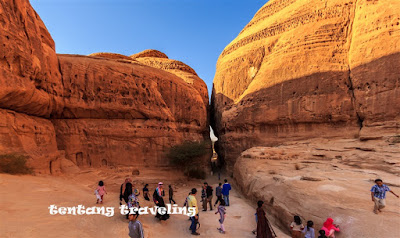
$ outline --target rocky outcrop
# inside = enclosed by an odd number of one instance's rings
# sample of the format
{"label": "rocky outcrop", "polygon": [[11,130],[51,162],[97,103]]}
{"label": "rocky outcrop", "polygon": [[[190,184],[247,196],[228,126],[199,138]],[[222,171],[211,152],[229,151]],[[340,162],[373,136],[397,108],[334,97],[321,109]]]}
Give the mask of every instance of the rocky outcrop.
{"label": "rocky outcrop", "polygon": [[[399,137],[391,137],[386,140],[372,140],[363,142],[356,139],[315,139],[304,141],[292,142],[275,147],[253,147],[243,152],[236,162],[233,170],[235,182],[244,194],[256,201],[261,200],[265,201],[266,210],[273,223],[288,233],[290,232],[289,225],[295,215],[300,215],[303,221],[312,220],[316,231],[321,228],[323,223],[327,217],[332,217],[340,227],[341,231],[336,237],[390,237],[400,232],[400,228],[396,224],[400,205],[397,198],[387,193],[387,206],[381,214],[377,215],[373,213],[373,203],[368,193],[376,178],[383,178],[386,184],[397,193],[400,184],[398,177],[400,173],[400,156]],[[377,221],[381,222],[379,227],[375,225]]]}
{"label": "rocky outcrop", "polygon": [[0,124],[0,153],[21,153],[30,156],[29,163],[39,173],[70,173],[78,171],[76,166],[131,165],[170,165],[164,155],[170,147],[185,141],[209,141],[208,102],[207,87],[193,69],[181,62],[169,59],[165,54],[154,50],[145,51],[131,57],[112,53],[96,53],[88,56],[72,55],[56,55],[53,41],[42,21],[27,1],[15,1],[1,2],[0,7],[1,34],[0,42],[4,49],[0,53]]}
{"label": "rocky outcrop", "polygon": [[165,54],[159,51],[150,49],[149,50],[145,50],[139,53],[131,55],[130,57],[134,59],[140,58],[143,57],[162,58],[167,58],[168,60],[168,56]]}
{"label": "rocky outcrop", "polygon": [[0,8],[0,30],[2,33],[0,36],[0,108],[4,108],[36,116],[49,117],[52,113],[61,111],[63,105],[62,98],[63,92],[57,57],[55,51],[54,42],[40,18],[30,5],[28,1],[20,0],[14,1],[1,1]]}
{"label": "rocky outcrop", "polygon": [[[52,119],[57,133],[57,143],[59,148],[66,151],[66,157],[80,166],[123,165],[168,165],[165,155],[167,148],[185,141],[203,141],[209,138],[207,114],[208,108],[203,101],[208,99],[201,89],[207,90],[203,81],[198,77],[195,84],[189,84],[174,74],[133,61],[120,61],[107,58],[97,58],[82,56],[59,55],[60,67],[63,77],[65,107],[62,114]],[[203,86],[197,89],[195,85]]]}
{"label": "rocky outcrop", "polygon": [[218,60],[213,90],[212,103],[213,126],[219,139],[217,146],[218,153],[231,169],[241,152],[254,146],[265,146],[278,145],[286,141],[294,141],[318,137],[332,138],[334,137],[367,139],[391,135],[400,133],[399,102],[400,19],[397,13],[400,9],[400,2],[391,2],[391,7],[387,7],[385,1],[349,0],[321,1],[291,1],[275,0],[269,2],[257,12],[253,19],[233,41],[225,48]]}

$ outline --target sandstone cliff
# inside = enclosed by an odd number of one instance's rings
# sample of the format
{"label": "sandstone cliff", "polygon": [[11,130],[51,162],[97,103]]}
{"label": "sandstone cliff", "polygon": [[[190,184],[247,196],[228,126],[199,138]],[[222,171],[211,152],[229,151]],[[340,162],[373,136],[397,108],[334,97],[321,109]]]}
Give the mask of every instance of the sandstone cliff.
{"label": "sandstone cliff", "polygon": [[400,28],[400,1],[335,0],[331,1],[319,1],[271,0],[260,9],[249,24],[242,31],[225,49],[218,60],[212,96],[213,126],[219,139],[217,147],[220,156],[224,158],[229,168],[233,166],[236,159],[242,151],[257,145],[270,146],[285,142],[317,137],[333,137],[370,139],[400,133],[400,83]]}
{"label": "sandstone cliff", "polygon": [[0,153],[22,153],[30,156],[29,163],[39,173],[74,171],[73,166],[132,165],[168,165],[165,154],[169,147],[187,140],[194,141],[209,140],[208,103],[207,87],[193,69],[181,62],[170,59],[163,53],[153,50],[144,51],[131,57],[112,53],[96,53],[89,56],[71,55],[56,55],[54,43],[43,22],[27,1],[1,1],[0,8],[1,31],[0,40],[1,47],[0,56]]}

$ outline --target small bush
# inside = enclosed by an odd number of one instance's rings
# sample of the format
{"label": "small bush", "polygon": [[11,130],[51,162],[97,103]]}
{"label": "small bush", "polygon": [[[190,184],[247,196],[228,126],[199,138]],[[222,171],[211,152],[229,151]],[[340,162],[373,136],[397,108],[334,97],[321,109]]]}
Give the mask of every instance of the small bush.
{"label": "small bush", "polygon": [[27,157],[28,156],[13,154],[3,154],[5,155],[0,155],[0,173],[17,174],[32,174],[33,172],[31,168],[30,168],[26,165]]}
{"label": "small bush", "polygon": [[300,166],[297,164],[295,164],[295,168],[296,170],[300,170]]}
{"label": "small bush", "polygon": [[206,155],[207,151],[205,142],[185,142],[181,144],[173,147],[172,147],[167,155],[172,165],[182,168],[187,176],[195,178],[199,178],[203,179],[206,177],[206,173],[201,169],[202,163],[201,157]]}

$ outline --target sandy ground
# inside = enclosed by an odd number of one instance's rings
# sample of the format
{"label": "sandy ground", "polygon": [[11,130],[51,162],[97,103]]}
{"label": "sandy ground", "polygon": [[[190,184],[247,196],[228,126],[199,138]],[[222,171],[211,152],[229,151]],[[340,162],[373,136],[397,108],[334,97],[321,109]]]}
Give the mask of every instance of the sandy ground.
{"label": "sandy ground", "polygon": [[381,178],[396,194],[400,195],[400,145],[381,141],[373,141],[361,142],[357,140],[320,140],[297,142],[290,145],[274,147],[254,147],[242,153],[242,157],[237,160],[234,175],[247,197],[259,198],[268,201],[273,200],[272,209],[270,213],[270,221],[282,229],[287,228],[291,221],[293,215],[301,215],[304,224],[308,219],[314,221],[314,228],[319,229],[327,217],[332,217],[336,224],[340,225],[341,232],[337,233],[338,238],[351,238],[355,237],[376,238],[400,238],[400,199],[390,193],[386,193],[386,206],[379,215],[373,213],[374,204],[371,200],[370,190],[376,178]]}
{"label": "sandy ground", "polygon": [[[119,188],[125,177],[130,174],[131,169],[86,169],[75,175],[51,176],[17,176],[0,174],[0,233],[0,237],[128,237],[128,222],[119,212]],[[217,231],[218,224],[218,216],[211,211],[204,212],[200,211],[201,237],[255,237],[251,232],[256,226],[254,214],[255,207],[233,190],[230,197],[231,206],[227,207],[227,215],[225,226],[227,231],[225,235],[221,234]],[[150,192],[152,193],[158,181],[163,181],[165,185],[171,183],[175,185],[175,199],[178,205],[183,205],[185,198],[192,187],[200,188],[203,181],[197,180],[188,180],[177,172],[165,170],[157,171],[146,170],[137,176],[130,176],[134,181],[134,187],[142,189],[144,183],[149,183]],[[191,237],[189,229],[190,222],[187,216],[181,215],[172,215],[168,221],[161,222],[151,214],[138,217],[143,224],[146,237]],[[99,180],[103,180],[109,193],[105,195],[103,207],[115,207],[115,216],[107,217],[100,215],[50,215],[48,207],[52,204],[65,207],[81,205],[87,206],[95,206],[96,199],[93,193]],[[214,189],[218,182],[217,178],[212,177],[207,179]],[[145,201],[141,195],[141,206],[152,206],[155,204]],[[278,230],[274,229],[279,237],[288,237]],[[200,192],[197,197],[200,201]]]}

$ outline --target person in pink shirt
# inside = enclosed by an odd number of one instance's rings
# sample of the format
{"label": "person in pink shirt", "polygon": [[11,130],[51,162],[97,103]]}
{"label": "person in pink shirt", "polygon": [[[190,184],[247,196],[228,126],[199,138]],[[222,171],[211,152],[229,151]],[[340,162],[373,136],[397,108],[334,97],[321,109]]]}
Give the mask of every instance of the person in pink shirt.
{"label": "person in pink shirt", "polygon": [[[107,194],[103,181],[99,181],[98,186],[96,190],[100,196],[101,200],[100,198],[100,203],[103,203],[103,198],[104,194]],[[99,203],[99,199],[98,198],[96,203]]]}
{"label": "person in pink shirt", "polygon": [[321,230],[325,231],[326,236],[329,238],[335,238],[335,231],[340,232],[339,225],[337,225],[333,224],[334,220],[331,218],[327,218],[327,219],[323,224],[323,228],[322,226]]}

